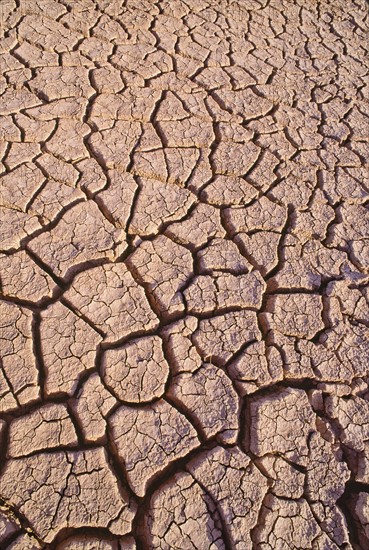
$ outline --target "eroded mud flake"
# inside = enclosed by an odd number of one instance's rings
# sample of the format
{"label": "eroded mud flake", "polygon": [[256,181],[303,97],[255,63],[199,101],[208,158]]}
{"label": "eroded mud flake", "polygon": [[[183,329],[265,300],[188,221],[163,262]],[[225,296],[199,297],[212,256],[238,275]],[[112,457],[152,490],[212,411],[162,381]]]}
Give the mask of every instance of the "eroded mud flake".
{"label": "eroded mud flake", "polygon": [[119,539],[104,538],[91,536],[78,535],[76,536],[72,536],[63,541],[57,546],[57,550],[136,550],[136,545],[133,537],[129,536]]}
{"label": "eroded mud flake", "polygon": [[0,205],[0,232],[1,236],[0,247],[0,252],[13,251],[19,249],[23,240],[24,239],[30,236],[42,227],[36,215],[32,213],[25,213],[19,210]]}
{"label": "eroded mud flake", "polygon": [[346,518],[337,502],[346,489],[346,482],[349,480],[350,472],[344,460],[342,452],[338,445],[333,444],[325,440],[319,433],[314,432],[309,439],[310,455],[306,475],[306,495],[311,504],[311,508],[323,531],[336,543],[338,547],[348,544],[350,540]]}
{"label": "eroded mud flake", "polygon": [[[44,175],[38,167],[31,162],[24,162],[28,159],[25,151],[19,151],[21,166],[15,166],[19,163],[14,160],[15,164],[14,169],[2,176],[0,187],[0,205],[4,207],[18,210],[23,212],[27,212],[27,205],[33,196],[41,186],[45,179]],[[37,156],[36,152],[29,160],[31,161],[33,156]],[[11,151],[16,144],[13,144]],[[7,157],[9,159],[9,152]]]}
{"label": "eroded mud flake", "polygon": [[244,310],[215,316],[208,319],[201,320],[197,329],[194,333],[192,339],[203,360],[216,360],[222,365],[228,361],[242,346],[249,342],[260,339],[260,333],[257,321],[256,312]]}
{"label": "eroded mud flake", "polygon": [[96,329],[104,334],[106,342],[113,342],[134,334],[155,329],[159,323],[157,317],[150,307],[144,290],[136,281],[123,263],[100,266],[83,272],[75,277],[70,289],[66,292],[65,297]]}
{"label": "eroded mud flake", "polygon": [[66,212],[54,229],[49,232],[44,232],[29,243],[28,248],[50,267],[54,274],[60,277],[65,277],[77,269],[78,265],[95,260],[107,259],[114,260],[125,248],[124,233],[121,229],[117,229],[106,220],[94,202],[88,201],[76,205]]}
{"label": "eroded mud flake", "polygon": [[[113,221],[113,223],[116,227],[125,229],[131,214],[135,194],[138,186],[131,174],[114,170],[108,170],[107,175],[109,179],[109,184],[107,188],[107,179],[103,172],[101,174],[104,178],[99,177],[103,190],[97,194],[96,199],[97,203],[108,219]],[[79,167],[83,170],[83,174],[79,184],[93,194],[96,190],[100,191],[100,186],[97,190],[97,183],[94,167],[89,167],[83,166],[80,162]]]}
{"label": "eroded mud flake", "polygon": [[146,521],[147,529],[148,548],[153,550],[157,548],[164,550],[171,548],[185,548],[191,550],[223,550],[225,547],[222,537],[220,518],[213,501],[189,473],[178,473],[170,480],[164,483],[152,496]]}
{"label": "eroded mud flake", "polygon": [[199,445],[196,431],[184,415],[165,401],[161,400],[151,405],[142,407],[131,407],[123,406],[110,418],[111,433],[120,457],[124,463],[129,483],[135,493],[139,496],[144,495],[150,481],[172,462],[184,456]]}
{"label": "eroded mud flake", "polygon": [[133,215],[128,232],[129,234],[145,236],[146,235],[156,235],[163,224],[183,218],[188,212],[190,208],[196,201],[195,196],[187,190],[174,185],[169,184],[153,179],[140,178],[141,182],[141,189],[135,206]]}
{"label": "eroded mud flake", "polygon": [[353,509],[353,513],[354,519],[358,529],[358,534],[360,543],[365,547],[369,542],[369,502],[368,493],[364,492],[361,492],[353,496],[351,500]]}
{"label": "eroded mud flake", "polygon": [[365,442],[369,440],[369,406],[367,400],[356,396],[353,396],[347,399],[332,395],[328,395],[324,403],[325,410],[327,415],[334,420],[339,430],[339,438],[344,445],[353,451],[360,452],[364,450]]}
{"label": "eroded mud flake", "polygon": [[230,380],[221,369],[209,364],[205,364],[194,373],[185,373],[174,377],[173,381],[168,390],[167,395],[186,408],[187,414],[195,425],[204,433],[206,438],[217,436],[217,440],[227,443],[235,443],[238,435],[239,400]]}
{"label": "eroded mud flake", "polygon": [[278,264],[278,247],[281,237],[281,233],[270,231],[261,231],[249,234],[242,232],[235,234],[234,241],[238,245],[241,251],[253,266],[260,271],[261,275],[264,276],[270,272]]}
{"label": "eroded mud flake", "polygon": [[270,386],[279,381],[283,380],[283,361],[280,353],[275,346],[266,346],[265,342],[261,341],[250,345],[233,361],[227,366],[227,371],[234,382],[240,395],[250,394],[256,391],[260,388]]}
{"label": "eroded mud flake", "polygon": [[218,272],[212,276],[202,275],[195,277],[188,287],[184,291],[188,312],[194,314],[208,314],[214,312],[242,308],[256,309],[261,306],[263,291],[266,285],[258,272],[237,276],[229,273],[224,273]]}
{"label": "eroded mud flake", "polygon": [[165,230],[166,235],[179,244],[187,245],[191,249],[201,247],[214,237],[225,237],[225,231],[221,223],[220,213],[216,208],[201,202],[194,207],[186,218],[182,221],[170,223]]}
{"label": "eroded mud flake", "polygon": [[29,257],[25,251],[20,251],[11,255],[0,254],[0,281],[2,293],[6,296],[17,298],[28,301],[37,302],[45,298],[51,298],[53,290],[57,290],[57,286],[48,274],[42,269]]}
{"label": "eroded mud flake", "polygon": [[39,373],[35,356],[33,352],[32,317],[32,311],[19,307],[14,304],[0,301],[0,340],[1,344],[0,387],[0,410],[4,412],[15,409],[38,399],[40,394],[39,381]]}
{"label": "eroded mud flake", "polygon": [[239,208],[230,208],[225,210],[224,214],[227,225],[232,234],[243,232],[248,232],[257,230],[264,231],[281,231],[287,219],[287,209],[276,203],[268,199],[264,196],[250,206]]}
{"label": "eroded mud flake", "polygon": [[241,255],[236,244],[229,240],[214,238],[206,248],[200,250],[196,256],[199,264],[199,268],[203,273],[220,270],[221,271],[228,271],[235,274],[246,273],[252,269],[252,267],[245,257]]}
{"label": "eroded mud flake", "polygon": [[284,457],[274,454],[268,454],[257,460],[257,464],[264,475],[268,478],[273,494],[278,497],[294,499],[300,499],[303,495],[304,491],[305,473],[296,468],[296,465],[288,461]]}
{"label": "eroded mud flake", "polygon": [[144,241],[127,259],[127,264],[136,278],[146,287],[153,298],[153,304],[158,314],[165,319],[184,313],[185,307],[182,295],[180,291],[193,274],[193,259],[191,253],[185,248],[163,235],[161,235],[150,241]]}
{"label": "eroded mud flake", "polygon": [[[344,251],[326,247],[318,241],[311,239],[301,243],[296,237],[289,235],[286,239],[283,247],[281,251],[284,260],[281,268],[270,281],[270,288],[274,290],[283,289],[299,289],[316,290],[320,288],[322,284],[332,278],[340,279],[344,273],[349,278],[362,277],[362,275],[349,260],[348,254]],[[247,245],[247,240],[241,239],[246,247]],[[241,238],[239,234],[236,238]]]}
{"label": "eroded mud flake", "polygon": [[202,361],[201,357],[192,341],[192,335],[198,326],[198,320],[194,317],[185,317],[183,320],[177,321],[164,328],[162,332],[163,339],[166,344],[166,352],[170,363],[171,371],[175,374],[183,372],[195,372],[201,365]]}
{"label": "eroded mud flake", "polygon": [[248,203],[257,196],[258,192],[256,188],[241,177],[225,175],[216,175],[214,179],[203,189],[200,195],[201,199],[210,204],[218,206],[229,205],[240,205]]}
{"label": "eroded mud flake", "polygon": [[0,542],[4,541],[13,535],[17,532],[19,528],[17,524],[14,520],[14,518],[7,517],[7,515],[0,508]]}
{"label": "eroded mud flake", "polygon": [[267,313],[263,314],[269,328],[285,335],[303,339],[312,339],[320,330],[324,329],[322,314],[323,305],[321,296],[316,294],[296,293],[292,294],[282,294],[269,297],[266,308]]}
{"label": "eroded mud flake", "polygon": [[45,374],[44,391],[47,396],[63,394],[73,395],[77,387],[79,376],[86,370],[92,369],[95,364],[96,349],[101,340],[101,336],[79,316],[62,304],[57,302],[42,312],[40,332]]}
{"label": "eroded mud flake", "polygon": [[70,537],[57,546],[58,550],[115,550],[118,548],[116,543],[113,541],[97,539],[97,538],[80,535],[75,537]]}
{"label": "eroded mud flake", "polygon": [[267,491],[267,480],[249,458],[240,451],[238,447],[227,448],[217,447],[210,451],[204,452],[189,463],[187,467],[193,476],[217,503],[219,512],[224,520],[228,535],[234,548],[242,548],[252,544],[250,533],[254,526],[258,524],[258,516],[262,502]]}
{"label": "eroded mud flake", "polygon": [[102,442],[105,440],[107,427],[107,417],[116,404],[116,400],[103,384],[98,373],[95,372],[85,381],[80,391],[71,404],[78,424],[82,431],[83,437],[86,442]]}
{"label": "eroded mud flake", "polygon": [[21,533],[6,549],[13,550],[41,550],[42,548],[41,544],[37,540],[34,536],[30,535],[27,533]]}
{"label": "eroded mud flake", "polygon": [[330,548],[337,550],[339,547],[330,541],[328,537],[324,535],[315,519],[307,501],[303,499],[296,500],[289,500],[281,499],[272,495],[268,495],[264,502],[260,516],[258,525],[253,534],[253,542],[258,550],[266,550],[269,548],[291,548],[295,549],[302,548],[306,549],[323,548]]}
{"label": "eroded mud flake", "polygon": [[0,478],[0,489],[2,496],[12,506],[17,508],[27,519],[37,535],[46,542],[51,542],[60,530],[64,528],[100,527],[109,529],[112,534],[123,535],[130,531],[135,508],[125,491],[119,487],[118,482],[109,465],[106,452],[102,447],[85,451],[48,453],[41,453],[28,457],[9,460]]}
{"label": "eroded mud flake", "polygon": [[34,452],[58,447],[71,446],[76,446],[78,442],[75,430],[65,405],[59,404],[43,405],[33,412],[13,420],[10,425],[9,430],[9,438],[8,453],[9,457],[14,458],[26,456]]}
{"label": "eroded mud flake", "polygon": [[307,439],[310,431],[314,429],[314,414],[305,392],[301,390],[288,388],[279,390],[264,397],[255,397],[250,404],[251,423],[250,430],[250,450],[259,457],[269,453],[280,453],[286,456],[290,461],[306,465],[308,457]]}
{"label": "eroded mud flake", "polygon": [[122,347],[112,349],[105,351],[102,361],[102,370],[105,383],[118,398],[124,402],[138,403],[151,401],[163,396],[165,391],[165,387],[169,373],[169,366],[163,354],[161,339],[157,336],[148,336],[131,341]]}

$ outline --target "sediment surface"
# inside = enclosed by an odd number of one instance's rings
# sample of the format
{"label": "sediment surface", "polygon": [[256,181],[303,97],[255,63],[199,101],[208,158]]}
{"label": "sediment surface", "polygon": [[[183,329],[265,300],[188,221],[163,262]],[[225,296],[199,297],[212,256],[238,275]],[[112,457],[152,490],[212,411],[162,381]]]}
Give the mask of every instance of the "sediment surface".
{"label": "sediment surface", "polygon": [[368,10],[365,0],[157,0],[2,0],[0,8],[2,30],[0,96],[2,172],[0,214],[1,331],[0,398],[0,546],[2,550],[54,549],[59,550],[362,550],[369,547],[369,461],[368,166]]}

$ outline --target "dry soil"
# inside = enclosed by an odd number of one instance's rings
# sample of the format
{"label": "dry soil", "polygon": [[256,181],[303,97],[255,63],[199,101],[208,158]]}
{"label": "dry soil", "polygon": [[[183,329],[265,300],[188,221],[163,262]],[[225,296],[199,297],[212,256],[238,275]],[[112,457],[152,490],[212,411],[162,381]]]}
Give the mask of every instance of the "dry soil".
{"label": "dry soil", "polygon": [[352,550],[369,549],[369,355],[368,270],[369,264],[368,169],[368,10],[365,0],[1,0],[0,13],[2,31],[0,93],[1,137],[0,270],[1,274],[0,453],[0,550]]}

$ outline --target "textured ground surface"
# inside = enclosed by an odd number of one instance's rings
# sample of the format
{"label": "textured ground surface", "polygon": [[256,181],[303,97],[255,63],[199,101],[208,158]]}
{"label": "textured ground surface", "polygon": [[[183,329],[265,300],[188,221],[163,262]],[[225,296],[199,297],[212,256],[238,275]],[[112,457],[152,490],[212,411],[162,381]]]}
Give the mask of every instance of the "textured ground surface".
{"label": "textured ground surface", "polygon": [[2,172],[1,195],[0,534],[0,549],[117,550],[149,549],[208,550],[369,549],[368,242],[369,238],[367,150],[368,142],[368,26],[365,0],[241,0],[237,1],[175,0],[59,0],[1,1],[2,41],[0,95]]}

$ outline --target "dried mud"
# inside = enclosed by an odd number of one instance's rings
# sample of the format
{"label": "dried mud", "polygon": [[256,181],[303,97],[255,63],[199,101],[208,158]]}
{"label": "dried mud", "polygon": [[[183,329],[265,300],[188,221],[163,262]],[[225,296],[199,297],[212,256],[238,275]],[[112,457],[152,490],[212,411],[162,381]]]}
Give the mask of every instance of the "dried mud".
{"label": "dried mud", "polygon": [[0,7],[2,39],[0,89],[1,140],[0,288],[0,548],[6,550],[237,550],[362,550],[369,547],[369,484],[368,135],[368,9],[365,0],[217,0],[2,0]]}

